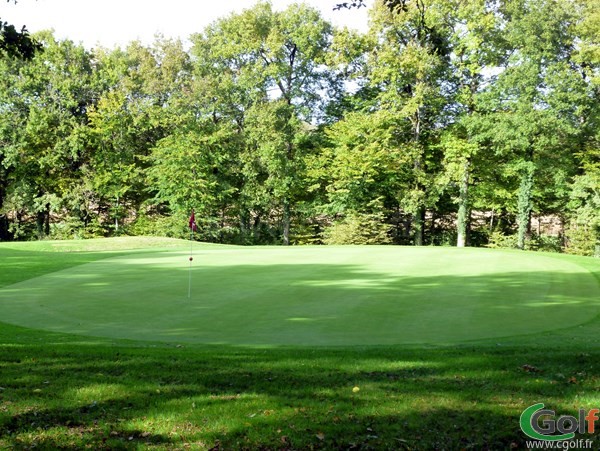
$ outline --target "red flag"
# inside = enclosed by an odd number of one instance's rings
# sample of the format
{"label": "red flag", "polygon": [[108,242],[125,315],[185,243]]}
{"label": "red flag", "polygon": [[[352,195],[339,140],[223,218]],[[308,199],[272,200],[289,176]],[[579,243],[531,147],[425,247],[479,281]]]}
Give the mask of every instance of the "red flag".
{"label": "red flag", "polygon": [[198,231],[197,230],[197,226],[195,220],[195,214],[193,210],[189,220],[189,228],[194,232]]}

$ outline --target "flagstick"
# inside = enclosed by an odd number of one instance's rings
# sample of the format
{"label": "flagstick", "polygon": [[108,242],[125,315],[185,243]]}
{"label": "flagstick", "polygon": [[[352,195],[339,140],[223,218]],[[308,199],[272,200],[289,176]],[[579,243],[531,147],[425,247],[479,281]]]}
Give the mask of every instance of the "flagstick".
{"label": "flagstick", "polygon": [[189,271],[188,290],[188,299],[191,298],[191,275],[193,256],[193,239],[194,235],[193,226],[191,229],[190,254],[189,263]]}

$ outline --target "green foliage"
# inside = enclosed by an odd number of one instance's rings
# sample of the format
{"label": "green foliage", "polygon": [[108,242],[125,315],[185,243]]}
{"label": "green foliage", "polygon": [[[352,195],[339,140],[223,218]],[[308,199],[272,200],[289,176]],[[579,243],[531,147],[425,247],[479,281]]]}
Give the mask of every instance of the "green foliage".
{"label": "green foliage", "polygon": [[[588,171],[584,174],[576,177],[572,187],[571,196],[569,207],[573,213],[570,225],[567,231],[567,252],[582,255],[595,255],[597,252],[597,246],[600,245],[600,171],[598,167],[588,162],[587,167]],[[594,158],[591,154],[588,158]]]}
{"label": "green foliage", "polygon": [[323,232],[323,243],[330,245],[360,245],[391,244],[390,232],[391,226],[385,223],[381,214],[351,213],[342,220],[336,221]]}
{"label": "green foliage", "polygon": [[[0,57],[0,240],[148,233],[182,237],[192,207],[202,219],[202,239],[242,244],[305,243],[318,241],[324,224],[336,217],[360,222],[373,213],[394,224],[395,243],[482,245],[487,232],[472,239],[478,216],[501,216],[503,233],[518,232],[518,248],[555,249],[559,243],[529,235],[531,214],[559,217],[571,228],[571,246],[589,254],[600,234],[598,190],[600,122],[597,0],[571,2],[508,0],[502,2],[425,0],[413,2],[376,2],[371,11],[371,26],[367,33],[335,29],[307,5],[293,5],[279,12],[267,1],[218,20],[192,37],[192,48],[187,52],[180,42],[159,38],[149,46],[134,41],[124,48],[87,50],[67,40],[59,41],[46,31],[35,37],[45,48],[28,60]],[[491,239],[491,245],[503,245],[500,237]]]}
{"label": "green foliage", "polygon": [[559,253],[563,251],[563,238],[560,236],[547,236],[543,235],[539,236],[536,234],[532,234],[532,237],[525,242],[525,249],[528,250]]}
{"label": "green foliage", "polygon": [[303,223],[297,224],[293,223],[290,235],[290,244],[295,245],[314,245],[323,244],[322,238],[320,232],[320,225],[318,224]]}
{"label": "green foliage", "polygon": [[221,175],[224,167],[230,160],[229,153],[232,137],[230,131],[224,128],[216,129],[209,124],[204,127],[198,123],[201,128],[200,132],[195,131],[184,134],[171,135],[161,140],[153,150],[152,154],[149,158],[151,165],[147,172],[148,180],[157,192],[154,201],[160,204],[167,204],[173,213],[190,212],[193,208],[201,215],[213,216],[219,204],[226,202],[230,189]]}
{"label": "green foliage", "polygon": [[188,223],[183,215],[171,215],[167,216],[159,215],[149,215],[142,212],[133,223],[127,226],[127,233],[136,236],[150,236],[186,239],[190,239],[190,230],[188,227]]}
{"label": "green foliage", "polygon": [[71,217],[59,222],[55,223],[51,225],[49,239],[52,240],[68,240],[91,239],[105,236],[107,231],[97,219],[93,220],[89,223],[85,225],[79,218]]}
{"label": "green foliage", "polygon": [[518,248],[518,239],[516,235],[506,235],[498,231],[493,231],[489,236],[487,247],[494,248]]}
{"label": "green foliage", "polygon": [[380,198],[391,198],[402,189],[407,189],[402,175],[409,177],[409,169],[401,165],[406,160],[393,136],[393,123],[388,116],[378,114],[348,113],[344,119],[331,126],[326,132],[331,144],[322,153],[310,172],[311,177],[325,184],[329,204],[326,211],[335,214],[349,211],[362,211],[372,200]]}
{"label": "green foliage", "polygon": [[24,26],[19,32],[14,25],[3,22],[0,19],[0,57],[4,58],[11,57],[30,59],[38,52],[42,51],[42,45],[29,35],[29,33]]}
{"label": "green foliage", "polygon": [[592,256],[597,256],[599,243],[598,238],[598,232],[596,228],[591,225],[583,224],[572,224],[567,228],[565,232],[567,243],[565,250],[567,253],[575,255]]}
{"label": "green foliage", "polygon": [[486,247],[495,248],[520,249],[531,251],[552,252],[559,253],[563,251],[562,237],[558,236],[554,236],[538,235],[532,232],[531,236],[524,240],[522,249],[519,245],[519,238],[518,234],[506,235],[499,231],[494,231],[488,236]]}

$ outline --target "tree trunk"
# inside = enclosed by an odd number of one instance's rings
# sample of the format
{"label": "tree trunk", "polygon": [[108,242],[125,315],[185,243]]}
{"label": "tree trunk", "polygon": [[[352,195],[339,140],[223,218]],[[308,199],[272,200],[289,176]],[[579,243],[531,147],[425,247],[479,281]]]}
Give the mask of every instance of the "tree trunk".
{"label": "tree trunk", "polygon": [[254,219],[252,226],[252,240],[253,240],[252,244],[259,244],[261,239],[261,219],[260,215],[257,214],[255,218]]}
{"label": "tree trunk", "polygon": [[44,215],[45,219],[44,224],[44,229],[45,235],[47,238],[50,234],[50,216],[51,210],[50,212],[51,207],[49,203],[46,206],[46,210]]}
{"label": "tree trunk", "polygon": [[291,243],[289,241],[290,225],[290,208],[288,200],[284,200],[283,211],[283,245],[287,246]]}
{"label": "tree trunk", "polygon": [[534,182],[534,175],[535,169],[531,161],[522,172],[520,185],[519,189],[517,211],[518,234],[517,241],[517,247],[522,250],[525,248],[525,242],[530,226],[532,203],[531,201]]}
{"label": "tree trunk", "polygon": [[8,241],[12,239],[12,238],[9,232],[9,223],[8,219],[6,215],[0,215],[0,241]]}
{"label": "tree trunk", "polygon": [[[9,232],[9,223],[7,215],[3,214],[0,214],[0,241],[8,241],[12,239]],[[4,187],[0,184],[0,209],[2,208],[4,200]]]}
{"label": "tree trunk", "polygon": [[44,238],[44,229],[45,217],[45,213],[44,211],[40,211],[38,212],[37,213],[36,220],[36,224],[38,239],[41,240]]}
{"label": "tree trunk", "polygon": [[120,200],[118,194],[116,197],[116,206],[115,219],[114,217],[115,223],[115,232],[118,232],[119,228],[119,213],[120,203],[119,205]]}
{"label": "tree trunk", "polygon": [[467,239],[467,231],[469,211],[468,198],[470,167],[470,159],[467,159],[464,166],[459,191],[459,203],[457,223],[457,247],[465,247]]}
{"label": "tree trunk", "polygon": [[425,208],[420,206],[419,208],[414,216],[413,220],[414,238],[414,246],[422,246],[424,243],[424,234],[425,212]]}
{"label": "tree trunk", "polygon": [[250,228],[251,230],[250,221],[250,217],[249,212],[242,208],[239,213],[239,230],[242,244],[246,244],[247,241],[250,235]]}
{"label": "tree trunk", "polygon": [[[420,106],[415,113],[413,121],[413,140],[415,145],[419,152],[415,159],[414,164],[415,173],[417,177],[416,187],[417,191],[425,194],[427,188],[419,181],[420,173],[423,169],[424,162],[423,162],[420,144],[421,128],[421,123],[422,119]],[[425,209],[424,202],[420,200],[414,218],[414,246],[422,246],[424,243]]]}

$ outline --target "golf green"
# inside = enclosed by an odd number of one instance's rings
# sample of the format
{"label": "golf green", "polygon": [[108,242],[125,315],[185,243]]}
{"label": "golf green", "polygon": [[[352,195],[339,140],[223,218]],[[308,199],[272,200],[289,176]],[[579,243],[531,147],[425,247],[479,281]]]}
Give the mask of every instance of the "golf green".
{"label": "golf green", "polygon": [[[206,246],[197,248],[189,271],[189,249],[180,248],[139,252],[92,262],[11,285],[0,290],[0,321],[28,327],[84,335],[182,343],[211,343],[243,345],[368,345],[422,343],[451,343],[535,333],[582,324],[598,315],[600,303],[600,284],[591,273],[566,256],[501,250],[382,246],[312,247],[248,247]],[[188,299],[188,283],[191,274],[191,295]]]}

